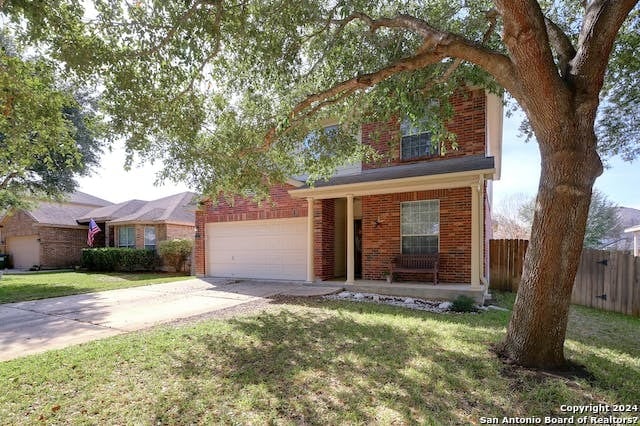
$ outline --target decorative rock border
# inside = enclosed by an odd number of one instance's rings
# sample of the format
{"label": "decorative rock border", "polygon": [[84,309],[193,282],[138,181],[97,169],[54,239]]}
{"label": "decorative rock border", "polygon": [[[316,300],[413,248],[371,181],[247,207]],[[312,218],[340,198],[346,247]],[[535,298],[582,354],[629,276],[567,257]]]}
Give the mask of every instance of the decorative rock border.
{"label": "decorative rock border", "polygon": [[[407,297],[401,297],[368,293],[362,293],[343,291],[342,292],[325,296],[322,298],[332,300],[341,300],[361,302],[385,304],[412,309],[432,312],[437,313],[444,313],[451,312],[452,303],[447,301],[433,301]],[[489,306],[476,306],[478,312],[492,309],[496,310],[509,311],[507,309],[491,305]]]}

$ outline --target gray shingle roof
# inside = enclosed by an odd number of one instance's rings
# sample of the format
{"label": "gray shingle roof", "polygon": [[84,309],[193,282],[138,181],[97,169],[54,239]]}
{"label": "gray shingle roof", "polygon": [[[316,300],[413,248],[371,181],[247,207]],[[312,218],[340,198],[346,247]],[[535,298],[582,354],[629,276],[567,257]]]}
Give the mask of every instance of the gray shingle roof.
{"label": "gray shingle roof", "polygon": [[79,223],[88,223],[91,218],[100,222],[109,221],[123,216],[131,214],[141,208],[146,202],[142,200],[135,200],[135,199],[107,206],[89,210],[82,215],[76,218]]}
{"label": "gray shingle roof", "polygon": [[28,212],[38,224],[65,226],[77,226],[76,218],[83,215],[99,206],[107,206],[111,204],[110,202],[76,190],[75,192],[66,196],[65,201],[59,202],[42,201],[35,208]]}
{"label": "gray shingle roof", "polygon": [[71,194],[67,200],[67,202],[92,206],[106,206],[114,204],[108,201],[91,195],[80,191],[76,191]]}
{"label": "gray shingle roof", "polygon": [[107,221],[113,223],[154,223],[161,222],[195,224],[195,208],[191,203],[196,194],[189,192],[185,192],[151,201],[132,200],[88,211],[76,220],[81,223],[88,223],[91,218],[97,221],[102,222]]}
{"label": "gray shingle roof", "polygon": [[191,204],[192,199],[196,196],[191,192],[186,192],[177,194],[148,202],[131,214],[122,216],[111,221],[113,223],[136,222],[157,222],[180,223],[195,224],[195,210]]}
{"label": "gray shingle roof", "polygon": [[35,208],[28,212],[38,224],[64,226],[77,226],[76,218],[85,214],[95,208],[95,206],[91,206],[65,203],[42,202]]}
{"label": "gray shingle roof", "polygon": [[[317,188],[366,182],[382,181],[412,177],[427,176],[470,171],[494,169],[494,158],[481,155],[476,156],[467,156],[435,161],[422,162],[365,170],[358,174],[333,177],[327,180],[317,181],[313,186]],[[311,186],[305,185],[297,189],[306,189]]]}

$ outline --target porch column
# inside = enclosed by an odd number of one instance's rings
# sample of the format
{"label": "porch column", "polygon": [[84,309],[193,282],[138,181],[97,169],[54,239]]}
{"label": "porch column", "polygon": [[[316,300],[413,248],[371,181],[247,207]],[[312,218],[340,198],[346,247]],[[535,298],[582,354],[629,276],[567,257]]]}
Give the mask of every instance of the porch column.
{"label": "porch column", "polygon": [[482,252],[481,229],[481,217],[480,213],[481,207],[480,197],[482,192],[478,183],[471,186],[471,286],[476,289],[480,287],[481,264]]}
{"label": "porch column", "polygon": [[640,231],[634,231],[633,233],[633,237],[634,255],[636,257],[640,256],[640,242],[639,244],[640,236]]}
{"label": "porch column", "polygon": [[346,284],[354,284],[355,278],[355,270],[354,249],[355,245],[354,243],[355,239],[354,230],[354,216],[353,195],[349,194],[347,197],[347,266],[347,275]]}
{"label": "porch column", "polygon": [[313,283],[315,279],[314,274],[314,200],[311,196],[307,198],[308,206],[307,235],[307,276],[306,283]]}
{"label": "porch column", "polygon": [[485,260],[485,216],[484,181],[485,183],[484,177],[480,177],[478,189],[479,213],[479,250],[480,274],[481,284],[487,284],[489,278],[487,275]]}

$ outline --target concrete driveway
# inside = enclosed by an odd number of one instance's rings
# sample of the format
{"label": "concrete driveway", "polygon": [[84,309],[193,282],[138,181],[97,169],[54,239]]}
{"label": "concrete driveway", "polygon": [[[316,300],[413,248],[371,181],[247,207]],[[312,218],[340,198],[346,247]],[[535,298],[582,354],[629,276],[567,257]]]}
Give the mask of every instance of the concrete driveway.
{"label": "concrete driveway", "polygon": [[277,295],[304,296],[324,295],[337,291],[337,287],[280,282],[241,281],[231,283],[227,280],[215,279],[190,279],[184,281],[92,293],[33,301],[5,304],[0,305],[0,362],[14,358],[146,328],[159,324],[208,313]]}

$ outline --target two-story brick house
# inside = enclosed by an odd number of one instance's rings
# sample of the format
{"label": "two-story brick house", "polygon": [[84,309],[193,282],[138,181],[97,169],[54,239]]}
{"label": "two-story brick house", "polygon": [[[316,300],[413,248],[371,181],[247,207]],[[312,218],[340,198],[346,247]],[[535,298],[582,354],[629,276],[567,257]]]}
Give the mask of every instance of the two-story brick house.
{"label": "two-story brick house", "polygon": [[[471,285],[473,289],[484,289],[488,280],[488,241],[491,231],[490,220],[492,180],[499,178],[502,137],[502,99],[481,89],[474,89],[455,95],[451,100],[456,112],[446,127],[457,135],[458,150],[449,150],[443,155],[434,151],[428,133],[418,133],[398,120],[362,125],[359,137],[362,143],[370,145],[386,156],[386,161],[369,164],[355,164],[340,170],[330,179],[311,186],[293,179],[283,185],[271,188],[271,202],[258,205],[250,200],[239,200],[232,206],[224,202],[206,204],[196,214],[196,272],[200,275],[265,279],[317,281],[344,277],[347,286],[357,280],[381,280],[397,254],[440,253],[439,282]],[[400,275],[400,279],[416,281],[427,277]],[[388,143],[399,138],[399,144]]]}

